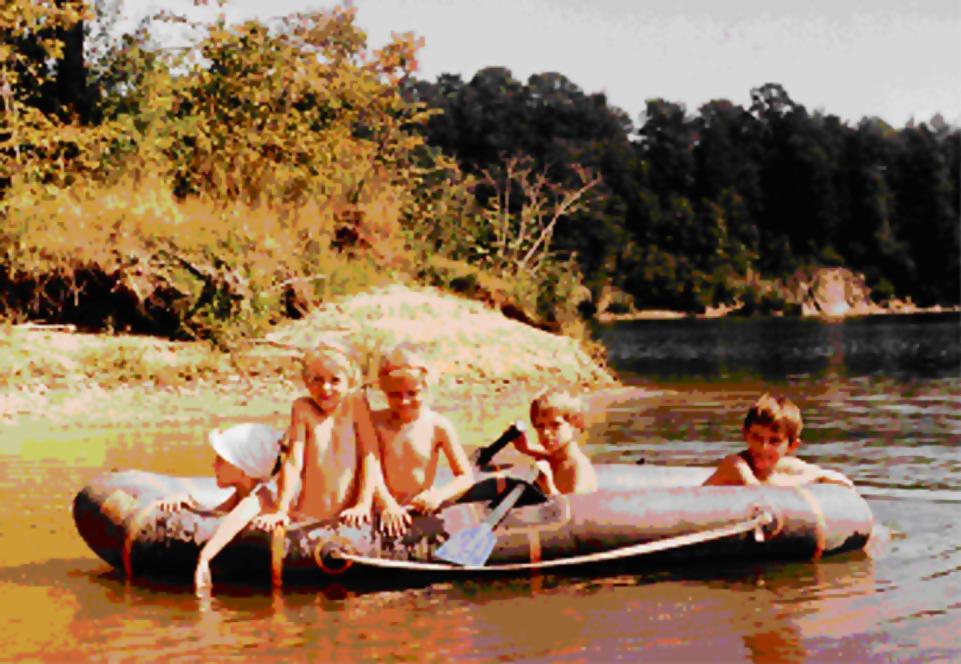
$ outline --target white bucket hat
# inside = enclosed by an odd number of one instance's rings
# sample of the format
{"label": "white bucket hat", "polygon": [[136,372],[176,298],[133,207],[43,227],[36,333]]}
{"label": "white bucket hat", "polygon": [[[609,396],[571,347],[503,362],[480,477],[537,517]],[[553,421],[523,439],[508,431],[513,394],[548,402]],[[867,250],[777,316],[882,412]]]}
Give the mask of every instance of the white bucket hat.
{"label": "white bucket hat", "polygon": [[284,433],[268,425],[246,423],[234,426],[224,431],[216,429],[209,433],[209,442],[218,455],[253,479],[263,480],[270,478],[280,451],[280,439]]}

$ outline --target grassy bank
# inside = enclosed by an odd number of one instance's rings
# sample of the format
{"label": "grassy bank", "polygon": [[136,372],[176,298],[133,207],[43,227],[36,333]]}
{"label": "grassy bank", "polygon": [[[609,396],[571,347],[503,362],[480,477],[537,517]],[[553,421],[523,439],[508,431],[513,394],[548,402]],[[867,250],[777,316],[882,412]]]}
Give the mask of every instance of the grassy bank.
{"label": "grassy bank", "polygon": [[511,420],[524,415],[531,395],[545,385],[557,385],[601,395],[593,397],[606,401],[619,387],[614,377],[573,338],[552,334],[511,319],[487,305],[430,289],[395,285],[368,290],[318,307],[302,320],[284,323],[261,337],[239,340],[229,352],[203,342],[178,342],[143,336],[93,334],[6,324],[0,343],[0,420],[15,424],[40,419],[64,425],[81,418],[89,426],[188,421],[216,417],[227,420],[272,418],[281,423],[292,399],[302,392],[297,365],[299,354],[321,335],[336,335],[352,346],[357,359],[370,376],[383,346],[409,340],[421,346],[436,370],[435,401],[440,409],[470,413],[465,425],[468,444],[485,440]]}

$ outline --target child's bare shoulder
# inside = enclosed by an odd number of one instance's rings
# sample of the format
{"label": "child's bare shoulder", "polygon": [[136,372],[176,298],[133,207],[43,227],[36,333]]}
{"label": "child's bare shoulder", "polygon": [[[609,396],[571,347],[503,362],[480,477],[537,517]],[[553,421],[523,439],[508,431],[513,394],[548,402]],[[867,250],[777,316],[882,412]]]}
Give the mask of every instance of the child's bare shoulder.
{"label": "child's bare shoulder", "polygon": [[718,462],[712,475],[705,481],[705,485],[741,485],[746,483],[748,477],[753,476],[753,472],[747,462],[740,453],[733,453],[724,457]]}
{"label": "child's bare shoulder", "polygon": [[452,440],[456,438],[456,429],[452,421],[446,416],[436,411],[430,410],[429,415],[434,434],[435,439],[447,438],[447,440]]}
{"label": "child's bare shoulder", "polygon": [[718,468],[742,469],[745,468],[751,468],[743,453],[732,453],[722,458],[718,464]]}
{"label": "child's bare shoulder", "polygon": [[302,396],[295,399],[292,404],[291,409],[294,412],[299,412],[303,410],[315,410],[316,406],[313,400],[307,396]]}

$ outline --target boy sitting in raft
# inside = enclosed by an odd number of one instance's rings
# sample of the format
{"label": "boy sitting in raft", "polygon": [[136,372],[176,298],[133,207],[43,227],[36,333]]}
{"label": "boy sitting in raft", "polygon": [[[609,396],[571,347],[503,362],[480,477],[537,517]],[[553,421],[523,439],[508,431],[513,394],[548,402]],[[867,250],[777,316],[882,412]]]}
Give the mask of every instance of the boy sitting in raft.
{"label": "boy sitting in raft", "polygon": [[517,450],[536,459],[541,472],[537,481],[538,485],[546,495],[589,493],[597,490],[597,479],[596,472],[590,460],[580,448],[577,439],[585,427],[585,406],[583,400],[564,391],[548,390],[536,396],[530,405],[530,419],[543,451],[530,447],[523,435],[513,442]]}
{"label": "boy sitting in raft", "polygon": [[285,459],[281,469],[280,491],[276,511],[258,518],[254,524],[265,530],[289,524],[292,512],[300,519],[327,520],[336,517],[353,526],[369,521],[375,487],[381,483],[374,432],[366,399],[360,387],[360,372],[346,348],[334,341],[322,341],[302,359],[302,378],[309,395],[298,399],[293,403],[290,425],[285,437]]}
{"label": "boy sitting in raft", "polygon": [[800,436],[803,424],[799,408],[787,397],[764,393],[749,409],[744,421],[742,432],[748,448],[740,453],[730,455],[722,460],[713,474],[705,481],[704,485],[750,485],[765,484],[781,486],[795,486],[815,482],[835,483],[854,488],[852,481],[839,472],[824,469],[792,456],[801,442]]}
{"label": "boy sitting in raft", "polygon": [[[393,537],[402,534],[411,522],[410,511],[426,514],[433,513],[446,502],[455,500],[472,486],[473,478],[468,459],[459,443],[455,429],[449,419],[431,409],[428,402],[429,368],[420,354],[410,344],[400,344],[383,355],[378,373],[379,385],[386,397],[388,408],[372,413],[382,463],[384,483],[378,487],[376,498],[381,507],[381,529]],[[441,454],[446,458],[454,477],[449,483],[438,487],[434,485]]]}
{"label": "boy sitting in raft", "polygon": [[186,507],[197,510],[227,513],[211,537],[204,545],[200,553],[194,577],[195,588],[199,591],[211,586],[210,561],[260,512],[275,510],[276,498],[276,484],[269,479],[276,471],[280,457],[280,440],[283,434],[267,425],[242,424],[223,431],[215,430],[209,434],[209,441],[216,454],[213,467],[218,488],[234,488],[233,493],[220,505],[209,507],[200,505],[190,494],[179,494],[161,501],[159,508],[165,512],[174,512]]}

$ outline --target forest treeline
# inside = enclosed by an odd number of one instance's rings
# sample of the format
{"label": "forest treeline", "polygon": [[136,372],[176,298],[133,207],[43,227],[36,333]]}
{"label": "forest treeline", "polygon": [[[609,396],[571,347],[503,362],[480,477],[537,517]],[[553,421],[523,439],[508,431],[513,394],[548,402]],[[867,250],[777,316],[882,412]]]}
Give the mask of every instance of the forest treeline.
{"label": "forest treeline", "polygon": [[[433,284],[491,301],[516,316],[575,335],[584,333],[583,314],[598,307],[669,307],[693,312],[718,303],[757,303],[797,269],[840,264],[865,273],[879,298],[912,296],[919,304],[959,302],[959,130],[937,121],[896,130],[873,118],[851,126],[832,116],[808,112],[775,83],[753,89],[750,109],[715,100],[690,115],[680,104],[651,99],[637,127],[602,95],[585,93],[560,74],[539,74],[521,84],[504,68],[485,68],[468,81],[447,74],[432,82],[416,79],[418,39],[400,34],[382,48],[371,48],[349,5],[262,22],[196,24],[170,13],[149,18],[132,34],[113,34],[118,2],[12,0],[0,14],[0,316],[12,321],[32,319],[229,341],[287,316],[299,316],[319,301],[389,279]],[[192,28],[193,47],[172,49],[151,37],[156,22]]]}
{"label": "forest treeline", "polygon": [[602,175],[602,183],[592,192],[591,203],[557,227],[556,244],[574,254],[594,292],[609,283],[631,296],[637,306],[690,310],[757,297],[763,280],[786,280],[799,269],[842,265],[865,274],[876,300],[910,296],[917,304],[958,303],[961,296],[961,215],[959,211],[961,133],[940,120],[894,129],[878,118],[865,118],[852,127],[834,115],[808,111],[779,84],[767,83],[751,90],[748,109],[724,100],[711,101],[690,114],[682,105],[663,99],[649,99],[637,126],[601,94],[587,94],[559,73],[542,73],[520,82],[505,68],[486,68],[467,81],[452,75],[410,85],[408,95],[444,112],[432,117],[425,128],[429,143],[454,156],[469,173],[501,170],[504,155],[525,155],[558,182],[579,182],[571,166],[578,164]]}

